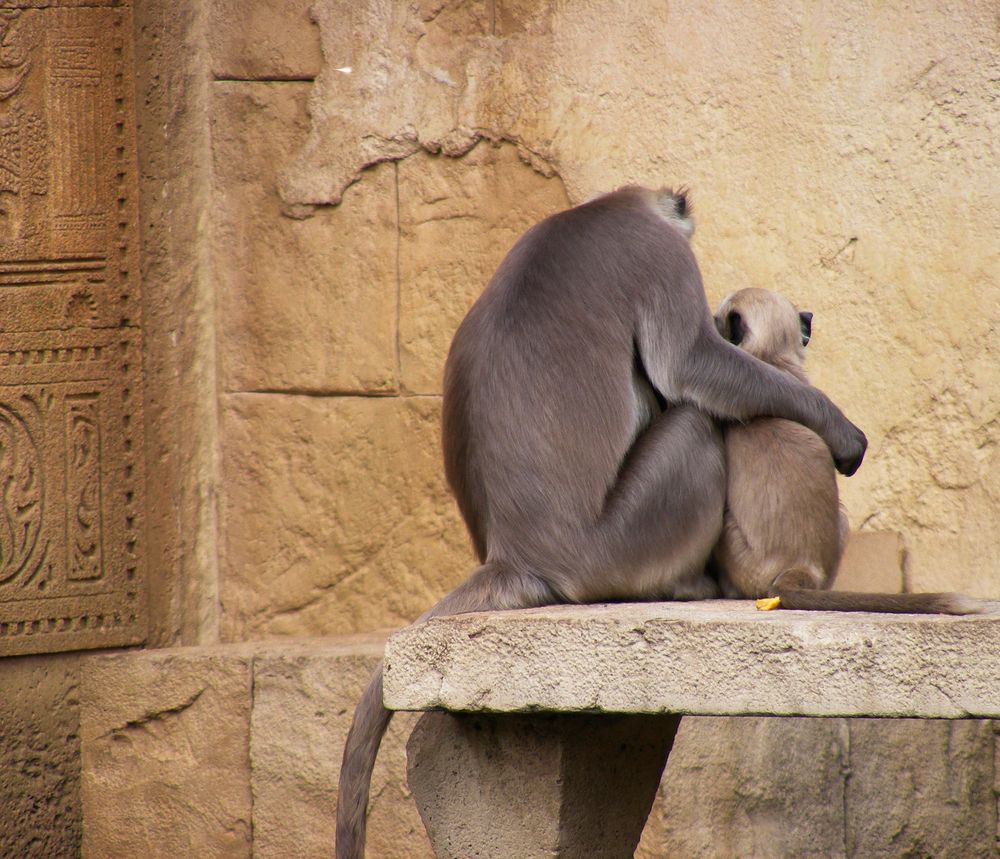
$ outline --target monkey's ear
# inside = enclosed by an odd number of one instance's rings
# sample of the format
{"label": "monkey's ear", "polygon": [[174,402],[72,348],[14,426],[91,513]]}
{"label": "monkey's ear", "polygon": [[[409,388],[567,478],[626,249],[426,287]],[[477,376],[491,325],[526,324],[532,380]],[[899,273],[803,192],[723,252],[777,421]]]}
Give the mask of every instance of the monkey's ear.
{"label": "monkey's ear", "polygon": [[802,345],[806,346],[811,338],[811,321],[813,317],[813,313],[808,311],[803,311],[799,313],[800,323],[800,328],[802,339]]}
{"label": "monkey's ear", "polygon": [[740,345],[746,336],[747,330],[741,314],[734,310],[729,313],[727,318],[728,336],[728,340],[735,345]]}

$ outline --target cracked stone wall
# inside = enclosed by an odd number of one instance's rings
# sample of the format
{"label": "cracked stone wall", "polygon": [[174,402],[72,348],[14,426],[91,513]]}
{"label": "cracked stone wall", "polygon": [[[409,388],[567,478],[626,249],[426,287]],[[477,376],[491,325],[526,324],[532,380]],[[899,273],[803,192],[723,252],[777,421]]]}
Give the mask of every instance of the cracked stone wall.
{"label": "cracked stone wall", "polygon": [[[406,624],[462,578],[473,562],[441,473],[438,436],[441,366],[451,333],[519,232],[553,211],[626,182],[689,184],[699,223],[694,241],[711,304],[745,284],[776,288],[816,313],[811,375],[868,433],[872,444],[864,469],[841,486],[854,528],[902,534],[905,583],[912,589],[958,588],[987,597],[1000,593],[997,341],[1000,318],[1000,60],[994,3],[976,0],[954,7],[904,0],[878,4],[788,2],[774,5],[581,2],[329,0],[146,0],[136,6],[146,385],[149,549],[160,573],[150,580],[152,641],[160,646],[369,631]],[[710,835],[720,818],[734,855],[795,855],[818,832],[831,855],[860,855],[884,838],[906,850],[949,856],[939,833],[957,831],[955,855],[975,855],[993,825],[988,729],[932,725],[933,740],[856,722],[809,726],[750,721],[691,724],[681,739],[641,849],[653,857],[669,843],[686,855],[711,855]],[[794,746],[795,773],[821,753],[822,775],[757,777],[759,761]],[[792,826],[788,790],[832,806]],[[880,797],[891,797],[892,814],[879,832],[864,810]],[[914,753],[935,743],[942,749],[925,785]],[[407,795],[397,781],[378,812],[387,816]],[[884,778],[874,765],[888,750],[900,767]],[[213,699],[204,697],[169,724],[195,718]]]}
{"label": "cracked stone wall", "polygon": [[991,3],[967,3],[959,11],[900,1],[875,7],[791,3],[750,12],[736,4],[582,3],[314,1],[256,3],[240,14],[222,0],[205,4],[204,178],[211,188],[200,236],[204,252],[200,282],[212,304],[206,393],[215,395],[209,462],[214,500],[198,524],[208,535],[204,580],[190,585],[198,619],[188,641],[358,631],[407,622],[462,577],[472,563],[464,535],[440,477],[437,420],[443,356],[453,329],[519,231],[546,214],[626,181],[690,184],[699,222],[695,243],[713,305],[728,291],[750,284],[777,288],[816,313],[812,376],[868,432],[872,445],[862,473],[841,485],[854,528],[902,533],[910,589],[958,588],[986,597],[997,594],[998,436],[997,327],[1000,322],[1000,177],[997,30]]}

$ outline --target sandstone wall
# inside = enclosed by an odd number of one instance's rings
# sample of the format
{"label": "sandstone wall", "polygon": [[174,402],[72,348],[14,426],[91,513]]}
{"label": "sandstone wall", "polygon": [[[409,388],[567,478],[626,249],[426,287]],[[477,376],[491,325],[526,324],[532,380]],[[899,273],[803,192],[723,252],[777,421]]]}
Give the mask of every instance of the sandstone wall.
{"label": "sandstone wall", "polygon": [[77,654],[59,654],[0,659],[0,857],[17,857],[21,859],[45,859],[78,855],[82,834],[82,818],[80,798],[80,671],[83,658]]}
{"label": "sandstone wall", "polygon": [[812,376],[869,433],[871,448],[863,471],[841,485],[854,528],[901,532],[912,589],[960,588],[979,595],[997,594],[998,402],[996,329],[1000,318],[1000,109],[995,97],[999,68],[991,3],[967,3],[956,9],[902,2],[880,5],[787,3],[750,10],[738,4],[492,3],[314,3],[311,23],[304,2],[288,2],[278,28],[268,3],[236,16],[225,2],[209,6],[206,43],[213,81],[206,94],[209,199],[204,201],[205,287],[213,297],[214,345],[198,373],[214,367],[215,401],[218,559],[206,558],[218,631],[224,641],[299,633],[335,633],[398,625],[419,613],[471,567],[471,552],[440,477],[437,431],[441,367],[451,332],[507,248],[523,228],[551,211],[628,181],[690,184],[699,218],[695,244],[713,306],[727,291],[750,284],[777,288],[816,313]]}
{"label": "sandstone wall", "polygon": [[[691,185],[699,226],[694,240],[711,304],[745,284],[777,288],[815,313],[811,375],[868,433],[872,445],[863,471],[841,484],[854,528],[902,534],[907,585],[914,589],[959,588],[984,596],[998,593],[998,325],[1000,321],[1000,112],[995,13],[991,3],[784,4],[471,2],[145,0],[136,10],[144,304],[152,642],[161,646],[368,631],[407,623],[462,578],[472,564],[471,551],[443,482],[438,445],[441,365],[452,331],[518,233],[553,211],[628,181]],[[679,742],[640,851],[656,857],[669,845],[686,855],[798,855],[818,840],[829,855],[865,855],[895,837],[901,854],[990,855],[990,727],[689,721]],[[280,800],[329,807],[329,767],[315,774],[316,760],[339,757],[338,740],[319,728],[299,745],[262,721],[258,732],[261,773],[275,750],[308,750],[297,763],[275,759],[275,781],[254,784],[261,838],[281,852]],[[224,697],[245,725],[300,683],[320,690],[322,680],[280,660],[261,669],[260,705],[244,707],[248,662],[227,650],[235,673]],[[158,795],[136,792],[100,732],[88,738],[109,792],[157,807]],[[151,738],[136,734],[158,767],[157,740],[184,748],[173,726],[211,714],[215,698],[207,692]],[[229,799],[221,834],[246,847],[246,791]],[[398,758],[375,814],[394,819],[406,797]],[[811,798],[826,808],[797,824],[789,793]],[[228,765],[253,768],[243,751],[252,734],[239,727]],[[183,785],[188,774],[170,759],[157,777]],[[91,706],[95,722],[112,728],[140,717],[113,720]],[[912,761],[923,748],[938,748],[934,766]],[[194,833],[198,810],[187,803],[183,818]],[[111,803],[105,837],[118,839]],[[788,750],[787,768],[763,766]],[[870,814],[886,797],[891,814]]]}

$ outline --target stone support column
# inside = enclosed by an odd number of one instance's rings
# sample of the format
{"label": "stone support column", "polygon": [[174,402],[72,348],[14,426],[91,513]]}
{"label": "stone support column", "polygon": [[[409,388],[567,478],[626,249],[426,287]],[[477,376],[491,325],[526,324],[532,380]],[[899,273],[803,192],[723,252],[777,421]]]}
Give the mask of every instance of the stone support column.
{"label": "stone support column", "polygon": [[630,859],[635,852],[681,717],[673,715],[513,714],[466,714],[430,712],[421,717],[408,744],[408,781],[438,859],[458,859],[475,855],[481,859]]}

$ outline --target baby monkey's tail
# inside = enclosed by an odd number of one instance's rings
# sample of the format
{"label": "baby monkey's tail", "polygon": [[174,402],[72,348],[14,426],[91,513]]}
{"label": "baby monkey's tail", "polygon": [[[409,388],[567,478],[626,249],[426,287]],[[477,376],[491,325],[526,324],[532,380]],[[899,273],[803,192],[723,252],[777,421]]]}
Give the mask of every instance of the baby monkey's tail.
{"label": "baby monkey's tail", "polygon": [[984,602],[958,593],[914,593],[896,594],[817,590],[791,587],[776,587],[773,595],[779,597],[781,608],[796,610],[835,611],[962,615],[982,613],[985,609]]}

